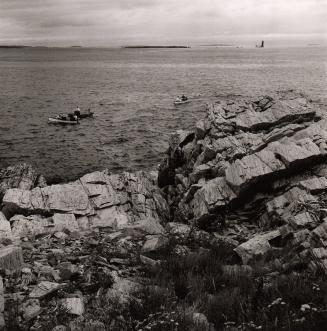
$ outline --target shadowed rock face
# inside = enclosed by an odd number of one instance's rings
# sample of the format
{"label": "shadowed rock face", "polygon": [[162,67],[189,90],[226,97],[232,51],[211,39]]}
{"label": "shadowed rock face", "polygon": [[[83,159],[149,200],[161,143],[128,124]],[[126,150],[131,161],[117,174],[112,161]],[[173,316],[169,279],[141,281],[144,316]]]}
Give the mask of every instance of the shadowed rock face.
{"label": "shadowed rock face", "polygon": [[[238,242],[235,251],[245,263],[264,256],[272,250],[289,245],[290,249],[296,246],[298,255],[302,260],[309,256],[309,260],[322,256],[315,265],[326,269],[324,230],[313,230],[324,221],[321,210],[327,207],[325,202],[327,195],[327,168],[325,164],[327,149],[327,122],[324,112],[302,95],[287,91],[253,100],[249,99],[223,100],[208,106],[205,119],[197,123],[194,134],[190,132],[178,133],[179,140],[175,139],[168,149],[166,159],[162,162],[159,172],[159,184],[166,192],[172,218],[181,222],[197,224],[205,228],[219,224],[221,233]],[[164,173],[166,181],[162,180]]]}
{"label": "shadowed rock face", "polygon": [[25,190],[29,190],[37,186],[42,186],[46,185],[44,177],[39,175],[32,166],[24,163],[15,166],[11,166],[0,170],[0,199],[2,198],[6,190],[10,188],[16,188]]}

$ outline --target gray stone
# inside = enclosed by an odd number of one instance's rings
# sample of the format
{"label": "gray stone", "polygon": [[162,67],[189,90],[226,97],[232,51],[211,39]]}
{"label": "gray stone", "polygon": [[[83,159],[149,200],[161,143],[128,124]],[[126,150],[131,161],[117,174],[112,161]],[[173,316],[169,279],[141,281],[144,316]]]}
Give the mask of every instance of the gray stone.
{"label": "gray stone", "polygon": [[5,307],[4,290],[3,281],[1,275],[0,278],[0,330],[1,330],[5,327],[4,312]]}
{"label": "gray stone", "polygon": [[70,314],[80,316],[84,314],[84,303],[82,298],[78,297],[73,297],[69,298],[66,298],[60,301],[62,305]]}
{"label": "gray stone", "polygon": [[299,186],[300,184],[300,187],[305,189],[314,194],[316,194],[326,190],[327,188],[327,178],[323,177],[314,177],[304,180],[300,181]]}
{"label": "gray stone", "polygon": [[38,316],[42,311],[41,307],[38,299],[29,299],[22,304],[23,318],[27,321],[28,321]]}
{"label": "gray stone", "polygon": [[21,268],[24,262],[23,259],[22,249],[23,248],[11,245],[6,247],[0,248],[0,269],[16,270]]}
{"label": "gray stone", "polygon": [[143,253],[154,252],[161,250],[167,246],[168,241],[167,237],[166,237],[162,235],[150,235],[146,237],[146,240],[143,245],[142,250]]}
{"label": "gray stone", "polygon": [[4,214],[0,211],[0,240],[3,239],[12,239],[12,233],[10,223],[6,218]]}
{"label": "gray stone", "polygon": [[286,168],[280,160],[276,158],[274,152],[267,150],[263,150],[259,152],[254,154],[248,155],[239,160],[236,160],[231,166],[226,169],[226,180],[229,185],[238,193],[259,181],[260,180],[268,179],[275,175]]}
{"label": "gray stone", "polygon": [[45,281],[43,281],[38,284],[37,284],[29,295],[30,298],[41,299],[54,292],[58,290],[64,286],[64,284],[60,284],[53,282]]}
{"label": "gray stone", "polygon": [[235,248],[234,251],[241,257],[243,264],[247,264],[254,259],[263,257],[271,250],[271,246],[269,241],[278,237],[281,235],[279,230],[274,230],[267,233],[255,235],[254,237],[242,244]]}
{"label": "gray stone", "polygon": [[8,167],[0,170],[0,200],[7,190],[12,188],[16,188],[24,190],[29,190],[33,188],[38,178],[38,175],[35,169],[31,165],[24,163]]}
{"label": "gray stone", "polygon": [[227,183],[224,177],[218,177],[207,182],[194,194],[193,205],[194,214],[198,218],[202,217],[208,214],[213,209],[216,207],[222,207],[227,205],[236,198],[236,194],[234,192]]}

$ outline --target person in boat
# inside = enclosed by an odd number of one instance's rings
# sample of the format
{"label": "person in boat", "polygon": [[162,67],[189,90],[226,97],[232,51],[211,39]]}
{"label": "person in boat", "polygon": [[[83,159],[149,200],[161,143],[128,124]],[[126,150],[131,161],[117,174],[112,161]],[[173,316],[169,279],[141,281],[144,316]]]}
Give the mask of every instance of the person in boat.
{"label": "person in boat", "polygon": [[78,116],[75,114],[69,113],[68,115],[69,121],[77,121],[78,123]]}
{"label": "person in boat", "polygon": [[75,112],[74,110],[74,114],[78,117],[80,117],[81,112],[79,106],[77,106]]}
{"label": "person in boat", "polygon": [[183,94],[181,97],[182,102],[183,101],[187,101],[189,99]]}

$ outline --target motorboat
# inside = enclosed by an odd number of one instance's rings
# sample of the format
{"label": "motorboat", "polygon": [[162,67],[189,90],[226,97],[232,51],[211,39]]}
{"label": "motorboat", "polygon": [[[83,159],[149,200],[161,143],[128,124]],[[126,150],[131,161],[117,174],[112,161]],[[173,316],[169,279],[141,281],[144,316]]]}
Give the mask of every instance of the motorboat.
{"label": "motorboat", "polygon": [[191,101],[186,97],[177,97],[174,101],[174,105],[179,105],[188,103]]}

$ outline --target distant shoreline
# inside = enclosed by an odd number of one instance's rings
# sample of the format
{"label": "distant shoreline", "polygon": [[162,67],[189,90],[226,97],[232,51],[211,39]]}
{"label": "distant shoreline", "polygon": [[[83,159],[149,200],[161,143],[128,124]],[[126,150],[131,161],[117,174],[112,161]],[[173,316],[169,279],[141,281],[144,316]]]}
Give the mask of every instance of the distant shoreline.
{"label": "distant shoreline", "polygon": [[135,46],[125,46],[121,47],[124,48],[131,49],[129,48],[135,49],[133,48],[139,49],[139,48],[143,49],[146,48],[144,49],[153,48],[191,48],[190,46],[186,46],[180,45],[182,46],[176,45],[169,46],[157,45],[152,45],[154,46],[148,45],[143,45],[137,46],[137,45]]}

